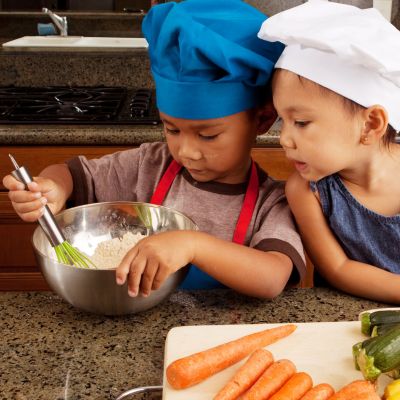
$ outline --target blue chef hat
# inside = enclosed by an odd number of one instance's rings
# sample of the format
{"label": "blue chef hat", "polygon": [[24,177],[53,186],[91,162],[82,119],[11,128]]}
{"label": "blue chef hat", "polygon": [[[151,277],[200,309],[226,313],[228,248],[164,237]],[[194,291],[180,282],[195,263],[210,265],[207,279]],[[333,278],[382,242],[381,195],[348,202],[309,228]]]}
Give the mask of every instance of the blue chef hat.
{"label": "blue chef hat", "polygon": [[176,118],[195,119],[219,118],[252,108],[260,104],[265,95],[266,87],[274,68],[275,63],[285,47],[280,42],[272,43],[258,39],[257,34],[266,16],[253,7],[240,0],[187,0],[180,3],[170,2],[152,7],[143,22],[142,28],[149,45],[151,67],[156,86],[158,108],[166,114]]}

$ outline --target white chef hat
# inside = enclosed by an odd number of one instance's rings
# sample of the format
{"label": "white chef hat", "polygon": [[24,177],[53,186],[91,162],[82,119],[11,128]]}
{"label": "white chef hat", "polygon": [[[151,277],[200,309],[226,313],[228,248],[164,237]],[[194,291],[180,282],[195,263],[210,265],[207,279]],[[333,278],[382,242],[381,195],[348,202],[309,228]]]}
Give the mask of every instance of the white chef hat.
{"label": "white chef hat", "polygon": [[264,22],[258,34],[259,38],[270,41],[279,41],[285,44],[286,48],[274,67],[288,70],[317,83],[365,107],[369,107],[376,104],[382,105],[388,113],[390,125],[396,130],[400,131],[400,32],[375,9],[360,9],[353,6],[322,0],[310,0],[308,2],[275,15]]}

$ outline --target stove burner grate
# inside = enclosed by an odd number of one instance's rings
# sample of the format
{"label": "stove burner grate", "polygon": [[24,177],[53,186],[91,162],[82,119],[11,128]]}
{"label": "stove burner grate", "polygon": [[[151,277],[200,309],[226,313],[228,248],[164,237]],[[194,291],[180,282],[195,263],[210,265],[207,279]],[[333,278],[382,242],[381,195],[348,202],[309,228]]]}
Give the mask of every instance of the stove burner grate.
{"label": "stove burner grate", "polygon": [[41,122],[54,123],[100,123],[135,124],[146,123],[155,124],[159,123],[159,117],[154,102],[154,92],[150,89],[128,89],[121,87],[45,87],[41,88],[19,87],[0,87],[0,123],[37,123]]}

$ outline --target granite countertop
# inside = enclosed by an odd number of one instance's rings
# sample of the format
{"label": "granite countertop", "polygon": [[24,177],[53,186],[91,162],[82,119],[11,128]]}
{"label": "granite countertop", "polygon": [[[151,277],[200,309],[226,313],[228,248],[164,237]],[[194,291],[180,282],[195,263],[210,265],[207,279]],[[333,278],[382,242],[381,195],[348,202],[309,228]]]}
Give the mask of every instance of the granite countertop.
{"label": "granite countertop", "polygon": [[[151,125],[119,125],[112,126],[102,125],[88,125],[84,126],[74,125],[0,125],[0,145],[88,145],[92,146],[101,145],[106,145],[137,146],[145,142],[151,142],[163,140],[162,129],[162,125],[160,124],[155,126]],[[268,133],[258,136],[256,144],[260,146],[272,146],[279,145],[279,130],[272,128]]]}
{"label": "granite countertop", "polygon": [[[352,297],[327,288],[291,289],[272,301],[249,298],[225,289],[207,291],[177,292],[161,304],[143,313],[120,317],[107,317],[81,312],[68,304],[51,292],[0,292],[1,333],[0,356],[1,400],[46,400],[69,399],[112,400],[129,388],[162,384],[164,342],[168,331],[174,326],[212,324],[238,324],[356,320],[360,311],[387,305]],[[131,398],[145,398],[138,396]]]}

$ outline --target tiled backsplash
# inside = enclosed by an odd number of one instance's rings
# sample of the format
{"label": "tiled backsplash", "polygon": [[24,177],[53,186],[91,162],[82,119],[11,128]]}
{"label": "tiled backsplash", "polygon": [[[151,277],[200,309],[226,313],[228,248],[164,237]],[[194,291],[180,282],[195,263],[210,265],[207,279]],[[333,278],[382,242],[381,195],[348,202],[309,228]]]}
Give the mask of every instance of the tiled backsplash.
{"label": "tiled backsplash", "polygon": [[[264,13],[271,16],[277,13],[296,6],[306,2],[302,0],[255,0],[244,0],[248,3],[254,6],[260,10]],[[339,3],[351,4],[361,8],[367,8],[372,7],[373,0],[335,0]]]}
{"label": "tiled backsplash", "polygon": [[[248,3],[254,6],[260,10],[267,15],[271,16],[277,13],[296,6],[306,2],[305,0],[244,0]],[[392,5],[391,10],[391,22],[400,30],[400,11],[399,13],[400,0],[378,0],[378,1],[387,2]],[[372,7],[378,3],[377,0],[335,0],[335,2],[340,3],[353,5],[363,9]]]}

